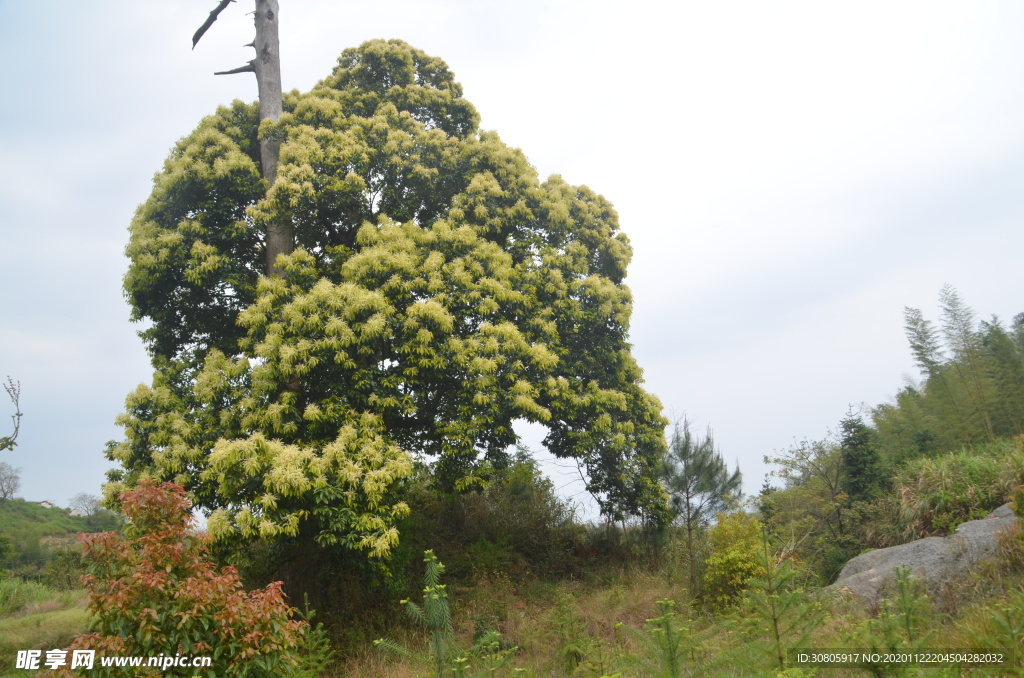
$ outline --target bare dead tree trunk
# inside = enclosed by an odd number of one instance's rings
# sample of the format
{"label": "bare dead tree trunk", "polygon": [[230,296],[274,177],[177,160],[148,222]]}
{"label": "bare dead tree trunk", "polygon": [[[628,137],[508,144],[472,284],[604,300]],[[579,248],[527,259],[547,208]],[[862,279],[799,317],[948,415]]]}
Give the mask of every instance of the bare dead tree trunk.
{"label": "bare dead tree trunk", "polygon": [[[255,58],[239,68],[216,73],[216,75],[253,72],[257,79],[259,102],[259,122],[269,119],[275,123],[279,120],[283,111],[279,32],[278,28],[279,12],[278,0],[255,0],[256,8],[254,18],[256,37],[250,45],[256,50]],[[283,276],[283,270],[277,266],[277,257],[294,251],[294,232],[290,223],[279,219],[268,224],[265,240],[266,274],[271,277]],[[277,134],[269,134],[260,139],[260,156],[262,176],[266,180],[269,194],[276,181],[281,142]],[[226,7],[236,0],[221,0],[193,37],[193,48]],[[286,390],[300,392],[300,382],[296,377],[286,383]]]}
{"label": "bare dead tree trunk", "polygon": [[[253,64],[258,86],[261,122],[266,119],[278,121],[283,111],[277,0],[256,0],[255,24],[256,36],[254,43],[256,54]],[[279,276],[283,273],[276,265],[277,256],[292,252],[294,248],[294,235],[290,224],[279,220],[268,225],[266,237],[266,262],[268,276]],[[280,150],[280,140],[271,134],[260,141],[262,173],[270,188],[275,184]]]}
{"label": "bare dead tree trunk", "polygon": [[[255,40],[250,44],[256,51],[256,57],[242,67],[216,73],[220,75],[253,72],[257,80],[260,109],[259,115],[260,123],[267,118],[275,122],[279,120],[283,110],[278,22],[278,0],[256,0],[255,22],[256,34]],[[292,252],[294,248],[294,234],[291,225],[281,220],[268,224],[265,243],[266,249],[266,270],[268,276],[280,276],[283,272],[276,265],[277,256]],[[267,182],[269,191],[275,184],[280,151],[280,139],[273,135],[268,135],[260,140],[262,175]],[[193,48],[217,18],[232,0],[222,0],[193,37]]]}

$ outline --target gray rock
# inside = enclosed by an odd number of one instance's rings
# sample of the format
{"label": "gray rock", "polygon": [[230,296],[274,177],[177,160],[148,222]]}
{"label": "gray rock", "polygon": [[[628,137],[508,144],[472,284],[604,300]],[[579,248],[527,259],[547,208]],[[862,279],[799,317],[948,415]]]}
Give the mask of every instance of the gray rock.
{"label": "gray rock", "polygon": [[954,534],[944,537],[928,537],[905,544],[871,551],[851,559],[844,567],[836,581],[827,588],[833,590],[847,590],[855,597],[870,604],[878,603],[880,590],[892,580],[894,570],[899,567],[908,567],[913,574],[933,589],[944,582],[959,579],[981,560],[996,555],[998,548],[997,533],[1018,521],[1008,503],[993,511],[986,519],[966,522],[957,527]]}

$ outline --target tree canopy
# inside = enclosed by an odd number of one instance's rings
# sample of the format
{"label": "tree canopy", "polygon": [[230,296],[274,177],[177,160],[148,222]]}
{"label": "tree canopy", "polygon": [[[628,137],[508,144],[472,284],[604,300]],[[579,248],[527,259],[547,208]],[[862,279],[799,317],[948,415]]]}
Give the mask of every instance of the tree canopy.
{"label": "tree canopy", "polygon": [[850,501],[869,501],[884,483],[886,475],[874,442],[875,432],[864,423],[861,416],[851,410],[840,422],[840,452],[842,464],[842,470],[840,478],[840,487]]}
{"label": "tree canopy", "polygon": [[[657,475],[665,447],[660,402],[641,388],[641,374],[627,343],[632,298],[623,281],[632,251],[610,203],[585,187],[572,186],[556,175],[542,182],[523,154],[477,126],[480,118],[445,64],[399,41],[375,41],[343,52],[333,73],[307,93],[286,92],[281,120],[258,123],[257,105],[235,102],[205,119],[175,146],[131,224],[125,291],[155,367],[154,381],[128,396],[124,440],[109,452],[126,470],[115,474],[110,494],[146,475],[183,483],[210,516],[210,530],[221,536],[296,534],[306,524],[321,542],[339,542],[383,556],[396,541],[395,522],[407,509],[394,495],[396,484],[410,473],[414,456],[433,462],[435,480],[443,490],[463,489],[481,481],[488,468],[506,463],[517,419],[543,423],[549,429],[544,445],[557,456],[579,459],[605,515],[663,518],[666,500]],[[267,225],[284,221],[293,227],[297,249],[276,259],[281,277],[263,276]],[[270,136],[281,141],[277,180],[269,190],[260,172],[259,139]]]}
{"label": "tree canopy", "polygon": [[880,454],[898,462],[964,446],[971,447],[1001,438],[1024,434],[1024,314],[1015,315],[1008,328],[995,315],[988,321],[977,322],[973,311],[952,287],[944,286],[938,295],[941,312],[938,329],[919,309],[905,308],[906,333],[915,362],[921,371],[921,382],[905,385],[896,395],[894,402],[880,405],[873,410],[872,417],[878,436]]}
{"label": "tree canopy", "polygon": [[742,475],[738,467],[730,473],[709,429],[704,437],[694,433],[690,421],[684,418],[673,426],[663,473],[663,479],[669,494],[673,513],[687,526],[705,524],[727,507],[730,501],[741,497]]}
{"label": "tree canopy", "polygon": [[13,499],[21,484],[20,475],[21,469],[13,467],[5,462],[0,462],[0,504],[6,503],[7,499]]}

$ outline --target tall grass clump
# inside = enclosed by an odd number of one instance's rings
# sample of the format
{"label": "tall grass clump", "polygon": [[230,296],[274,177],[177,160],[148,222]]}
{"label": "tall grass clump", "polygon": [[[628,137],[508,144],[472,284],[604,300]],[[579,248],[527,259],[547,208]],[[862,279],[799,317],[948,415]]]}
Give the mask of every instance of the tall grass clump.
{"label": "tall grass clump", "polygon": [[[0,618],[38,611],[42,608],[51,608],[64,607],[64,601],[61,593],[41,584],[24,580],[16,577],[0,579]],[[76,595],[80,598],[81,594]]]}
{"label": "tall grass clump", "polygon": [[902,518],[914,529],[918,537],[949,533],[961,522],[983,518],[992,510],[1005,503],[1015,487],[1024,484],[1024,442],[1003,440],[995,442],[972,451],[964,450],[938,457],[912,460],[899,470],[894,479],[894,486],[900,498]]}

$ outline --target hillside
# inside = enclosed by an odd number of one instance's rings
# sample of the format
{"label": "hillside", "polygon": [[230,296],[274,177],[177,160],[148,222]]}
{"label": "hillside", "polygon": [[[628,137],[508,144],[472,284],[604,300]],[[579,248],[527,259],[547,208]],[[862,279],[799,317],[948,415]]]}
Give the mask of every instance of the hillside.
{"label": "hillside", "polygon": [[75,545],[75,534],[82,532],[90,533],[117,529],[122,522],[116,514],[103,509],[91,516],[71,516],[67,510],[56,507],[47,508],[37,503],[15,498],[0,505],[0,569],[12,570],[25,576],[34,576],[54,557],[58,550]]}

